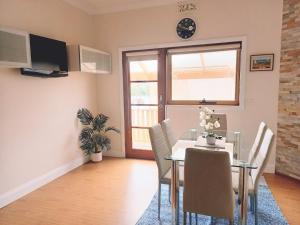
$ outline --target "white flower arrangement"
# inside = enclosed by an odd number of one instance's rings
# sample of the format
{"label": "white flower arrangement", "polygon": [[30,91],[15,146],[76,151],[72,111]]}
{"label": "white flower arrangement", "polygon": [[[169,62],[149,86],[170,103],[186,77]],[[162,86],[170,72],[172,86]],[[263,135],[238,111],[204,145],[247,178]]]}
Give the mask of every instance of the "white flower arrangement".
{"label": "white flower arrangement", "polygon": [[204,128],[204,129],[207,133],[207,136],[215,136],[213,132],[214,129],[220,127],[220,123],[219,123],[218,119],[216,119],[212,118],[212,114],[214,113],[214,110],[212,110],[207,107],[202,107],[204,108],[200,108],[200,126]]}

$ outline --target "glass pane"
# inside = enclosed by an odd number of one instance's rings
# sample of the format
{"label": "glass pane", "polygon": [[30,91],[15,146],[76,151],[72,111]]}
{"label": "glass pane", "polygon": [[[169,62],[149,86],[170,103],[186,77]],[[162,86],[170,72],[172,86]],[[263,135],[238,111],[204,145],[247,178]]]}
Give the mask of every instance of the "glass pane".
{"label": "glass pane", "polygon": [[148,129],[132,128],[132,149],[147,150],[152,150],[151,147],[150,139],[149,137],[149,133]]}
{"label": "glass pane", "polygon": [[132,122],[132,126],[143,127],[150,127],[158,123],[158,107],[156,106],[132,106],[131,109]]}
{"label": "glass pane", "polygon": [[130,80],[133,81],[139,81],[143,80],[147,81],[152,80],[157,80],[158,74],[157,75],[158,65],[158,61],[156,60],[144,60],[140,61],[130,61],[129,68],[130,66]]}
{"label": "glass pane", "polygon": [[157,82],[148,82],[144,83],[131,83],[131,104],[157,104],[158,102],[158,98],[157,94],[158,90],[157,86]]}
{"label": "glass pane", "polygon": [[172,100],[235,100],[236,68],[237,50],[227,50],[225,51],[195,53],[177,54],[171,56],[172,64]]}

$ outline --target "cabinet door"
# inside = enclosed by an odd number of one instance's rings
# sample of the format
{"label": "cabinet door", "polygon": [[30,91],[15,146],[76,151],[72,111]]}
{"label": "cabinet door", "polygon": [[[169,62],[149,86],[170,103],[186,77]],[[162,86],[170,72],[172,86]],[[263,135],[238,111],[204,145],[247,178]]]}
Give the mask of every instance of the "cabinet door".
{"label": "cabinet door", "polygon": [[29,35],[27,32],[12,30],[13,29],[0,28],[0,66],[5,67],[21,68],[22,67],[30,68],[31,66],[31,57],[30,50]]}
{"label": "cabinet door", "polygon": [[86,47],[82,46],[80,46],[80,70],[83,72],[102,73],[110,73],[111,71],[111,58],[110,54],[105,52]]}

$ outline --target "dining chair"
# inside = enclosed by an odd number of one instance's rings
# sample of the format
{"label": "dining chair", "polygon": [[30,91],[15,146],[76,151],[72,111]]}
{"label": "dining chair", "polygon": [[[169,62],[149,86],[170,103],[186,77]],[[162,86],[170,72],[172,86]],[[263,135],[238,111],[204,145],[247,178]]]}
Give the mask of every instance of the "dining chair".
{"label": "dining chair", "polygon": [[[167,142],[168,146],[170,150],[171,153],[172,151],[172,149],[174,145],[175,145],[177,141],[174,136],[173,133],[173,131],[171,125],[171,121],[170,119],[166,119],[161,122],[161,126]],[[184,166],[184,162],[179,162],[178,165],[180,166]]]}
{"label": "dining chair", "polygon": [[258,129],[256,137],[251,149],[250,150],[248,157],[248,162],[253,163],[259,151],[259,148],[262,142],[264,136],[264,132],[265,132],[267,126],[266,123],[262,122],[261,122]]}
{"label": "dining chair", "polygon": [[[271,153],[272,146],[274,137],[274,133],[268,128],[265,133],[263,139],[256,156],[253,162],[253,164],[257,166],[257,169],[253,169],[249,175],[248,184],[248,191],[250,198],[250,203],[251,209],[254,213],[255,217],[255,225],[259,224],[258,223],[257,218],[257,210],[258,202],[257,195],[260,177],[261,177],[269,160]],[[235,193],[238,193],[239,181],[239,174],[237,173],[232,173],[232,182]]]}
{"label": "dining chair", "polygon": [[220,124],[220,127],[214,129],[214,133],[220,136],[225,137],[226,137],[227,131],[227,118],[226,114],[216,113],[215,113],[211,115],[213,120],[218,120]]}
{"label": "dining chair", "polygon": [[[167,160],[165,160],[165,157],[169,155],[171,152],[166,141],[166,139],[163,132],[160,123],[149,128],[149,132],[151,145],[155,156],[155,160],[158,168],[158,218],[160,218],[161,195],[161,184],[168,184],[169,186],[169,199],[170,197],[171,174],[171,161]],[[183,185],[183,167],[179,167],[179,181],[180,185]]]}
{"label": "dining chair", "polygon": [[[258,128],[258,130],[253,144],[250,150],[248,157],[248,162],[253,163],[258,153],[260,145],[261,145],[264,135],[265,131],[267,127],[266,123],[262,122],[261,122]],[[239,172],[239,169],[237,167],[233,167],[232,170],[232,172]]]}
{"label": "dining chair", "polygon": [[161,126],[164,134],[166,138],[167,143],[170,149],[172,150],[172,148],[176,143],[177,140],[175,139],[171,125],[171,121],[170,119],[166,119],[161,122]]}
{"label": "dining chair", "polygon": [[197,222],[197,214],[203,214],[208,216],[228,219],[232,225],[233,224],[234,216],[234,194],[232,187],[231,166],[229,153],[224,151],[202,150],[199,149],[187,148],[185,157],[184,178],[183,206],[184,218],[184,224],[186,224],[186,218],[187,214],[195,213]]}

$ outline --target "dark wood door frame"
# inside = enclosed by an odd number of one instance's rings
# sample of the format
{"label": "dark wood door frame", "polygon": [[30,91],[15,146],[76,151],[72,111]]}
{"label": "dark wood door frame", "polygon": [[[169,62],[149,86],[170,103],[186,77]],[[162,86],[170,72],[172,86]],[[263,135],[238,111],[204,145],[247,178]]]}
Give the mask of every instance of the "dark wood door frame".
{"label": "dark wood door frame", "polygon": [[131,104],[130,81],[130,77],[129,64],[125,53],[134,52],[139,52],[152,50],[158,51],[158,110],[158,122],[161,122],[165,117],[165,103],[166,97],[165,99],[166,91],[165,89],[166,85],[166,66],[165,68],[166,60],[166,49],[146,49],[144,50],[132,51],[128,51],[122,52],[123,79],[123,85],[124,107],[124,113],[125,135],[125,152],[126,158],[154,159],[154,155],[153,151],[142,150],[132,149],[132,144],[131,109]]}

